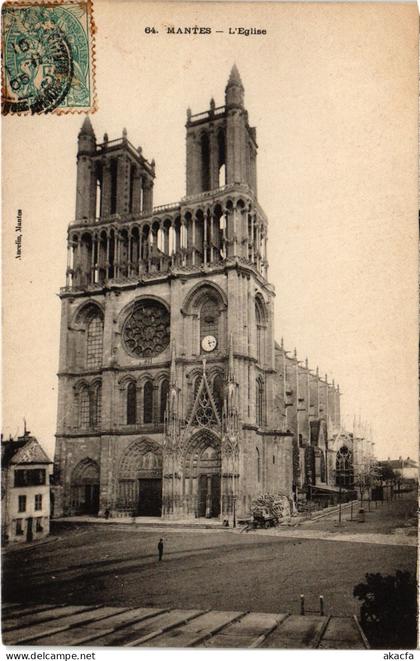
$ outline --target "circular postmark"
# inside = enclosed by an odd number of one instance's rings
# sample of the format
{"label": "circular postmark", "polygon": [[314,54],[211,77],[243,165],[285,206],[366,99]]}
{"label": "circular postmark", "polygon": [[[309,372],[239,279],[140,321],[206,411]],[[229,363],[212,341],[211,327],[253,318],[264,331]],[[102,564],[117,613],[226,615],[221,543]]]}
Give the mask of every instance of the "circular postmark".
{"label": "circular postmark", "polygon": [[72,52],[66,36],[49,11],[40,7],[5,9],[3,17],[3,79],[2,114],[25,112],[29,111],[33,114],[48,113],[55,109],[65,98],[71,86],[73,74]]}

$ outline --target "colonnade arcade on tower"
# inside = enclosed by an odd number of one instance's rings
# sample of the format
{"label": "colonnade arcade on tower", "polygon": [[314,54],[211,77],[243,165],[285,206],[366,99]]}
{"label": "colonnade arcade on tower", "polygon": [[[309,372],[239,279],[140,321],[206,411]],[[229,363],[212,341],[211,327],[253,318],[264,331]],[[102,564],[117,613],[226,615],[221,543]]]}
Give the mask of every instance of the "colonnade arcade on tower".
{"label": "colonnade arcade on tower", "polygon": [[302,398],[292,403],[274,340],[274,289],[267,279],[267,219],[257,200],[256,131],[249,123],[241,77],[235,65],[228,79],[223,107],[211,100],[209,109],[196,115],[187,110],[186,133],[186,196],[176,203],[153,208],[153,186],[158,166],[130,143],[125,130],[121,139],[98,142],[89,119],[85,120],[78,137],[76,215],[68,230],[67,285],[60,290],[62,311],[61,322],[57,432],[55,459],[55,510],[56,514],[106,514],[189,518],[246,516],[253,498],[266,491],[292,494],[294,447],[299,429],[288,428],[292,406],[302,406]]}
{"label": "colonnade arcade on tower", "polygon": [[136,277],[145,273],[164,272],[175,266],[192,267],[219,262],[230,257],[238,257],[252,263],[263,276],[267,277],[267,220],[257,201],[256,157],[257,151],[256,130],[248,124],[248,114],[243,105],[243,88],[238,71],[234,66],[227,85],[224,106],[216,107],[212,98],[209,111],[193,115],[188,109],[186,129],[187,167],[186,185],[187,195],[179,202],[153,208],[153,189],[156,162],[145,159],[140,147],[136,149],[129,141],[125,129],[121,139],[109,140],[106,133],[102,143],[98,143],[89,118],[85,120],[78,138],[76,219],[69,231],[68,246],[67,287],[83,287],[92,284],[104,284],[114,279]]}

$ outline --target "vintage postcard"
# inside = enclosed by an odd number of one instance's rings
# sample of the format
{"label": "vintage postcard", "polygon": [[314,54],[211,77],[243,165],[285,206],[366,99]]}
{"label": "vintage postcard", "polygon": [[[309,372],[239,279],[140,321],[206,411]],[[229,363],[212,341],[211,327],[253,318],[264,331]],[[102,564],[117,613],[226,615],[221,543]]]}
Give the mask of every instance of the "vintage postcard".
{"label": "vintage postcard", "polygon": [[2,10],[3,216],[2,644],[35,649],[82,646],[85,656],[108,647],[313,650],[405,650],[411,659],[417,642],[418,326],[418,15],[416,3],[186,2],[39,1],[5,3]]}

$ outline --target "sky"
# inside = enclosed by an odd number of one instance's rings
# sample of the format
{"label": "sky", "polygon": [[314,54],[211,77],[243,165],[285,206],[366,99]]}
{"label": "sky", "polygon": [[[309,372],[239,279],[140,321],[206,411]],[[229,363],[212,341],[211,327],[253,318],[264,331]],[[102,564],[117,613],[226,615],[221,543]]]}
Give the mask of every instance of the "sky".
{"label": "sky", "polygon": [[[233,61],[238,66],[245,89],[245,101],[251,125],[257,127],[258,155],[258,198],[269,219],[269,279],[276,288],[275,317],[276,338],[292,351],[296,346],[298,357],[340,384],[344,426],[351,432],[354,414],[371,424],[378,458],[418,455],[417,320],[417,13],[416,4],[261,4],[257,15],[248,4],[97,2],[95,6],[97,111],[91,117],[98,141],[106,130],[110,139],[119,137],[125,127],[134,146],[141,145],[146,158],[156,160],[155,205],[174,202],[185,194],[185,124],[188,105],[193,113],[207,110],[212,96],[218,105],[224,104],[224,90]],[[65,284],[67,225],[74,219],[77,135],[84,116],[3,117],[3,433],[15,435],[23,432],[23,419],[51,455],[54,445],[60,312],[59,288]],[[167,35],[166,26],[212,26],[211,35]],[[22,210],[22,259],[15,259],[15,227],[18,208]],[[240,26],[267,29],[267,36],[227,35],[228,28]],[[155,26],[159,33],[146,34],[145,27]]]}

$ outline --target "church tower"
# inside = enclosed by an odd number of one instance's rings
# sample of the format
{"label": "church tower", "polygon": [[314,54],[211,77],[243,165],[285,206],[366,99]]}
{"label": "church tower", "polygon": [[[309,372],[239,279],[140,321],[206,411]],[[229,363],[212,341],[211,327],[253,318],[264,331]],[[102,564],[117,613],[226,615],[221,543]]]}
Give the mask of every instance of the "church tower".
{"label": "church tower", "polygon": [[212,99],[208,110],[195,114],[187,110],[186,135],[186,195],[177,204],[153,207],[154,164],[130,143],[124,130],[121,139],[97,141],[89,119],[84,122],[78,138],[76,216],[68,231],[67,284],[61,291],[62,311],[56,463],[60,497],[55,510],[67,514],[79,513],[150,516],[233,519],[247,512],[253,498],[266,491],[292,493],[292,435],[284,428],[276,378],[273,318],[274,289],[267,280],[267,219],[257,200],[256,129],[250,126],[244,103],[244,86],[234,64],[225,91],[225,104],[218,107]]}

